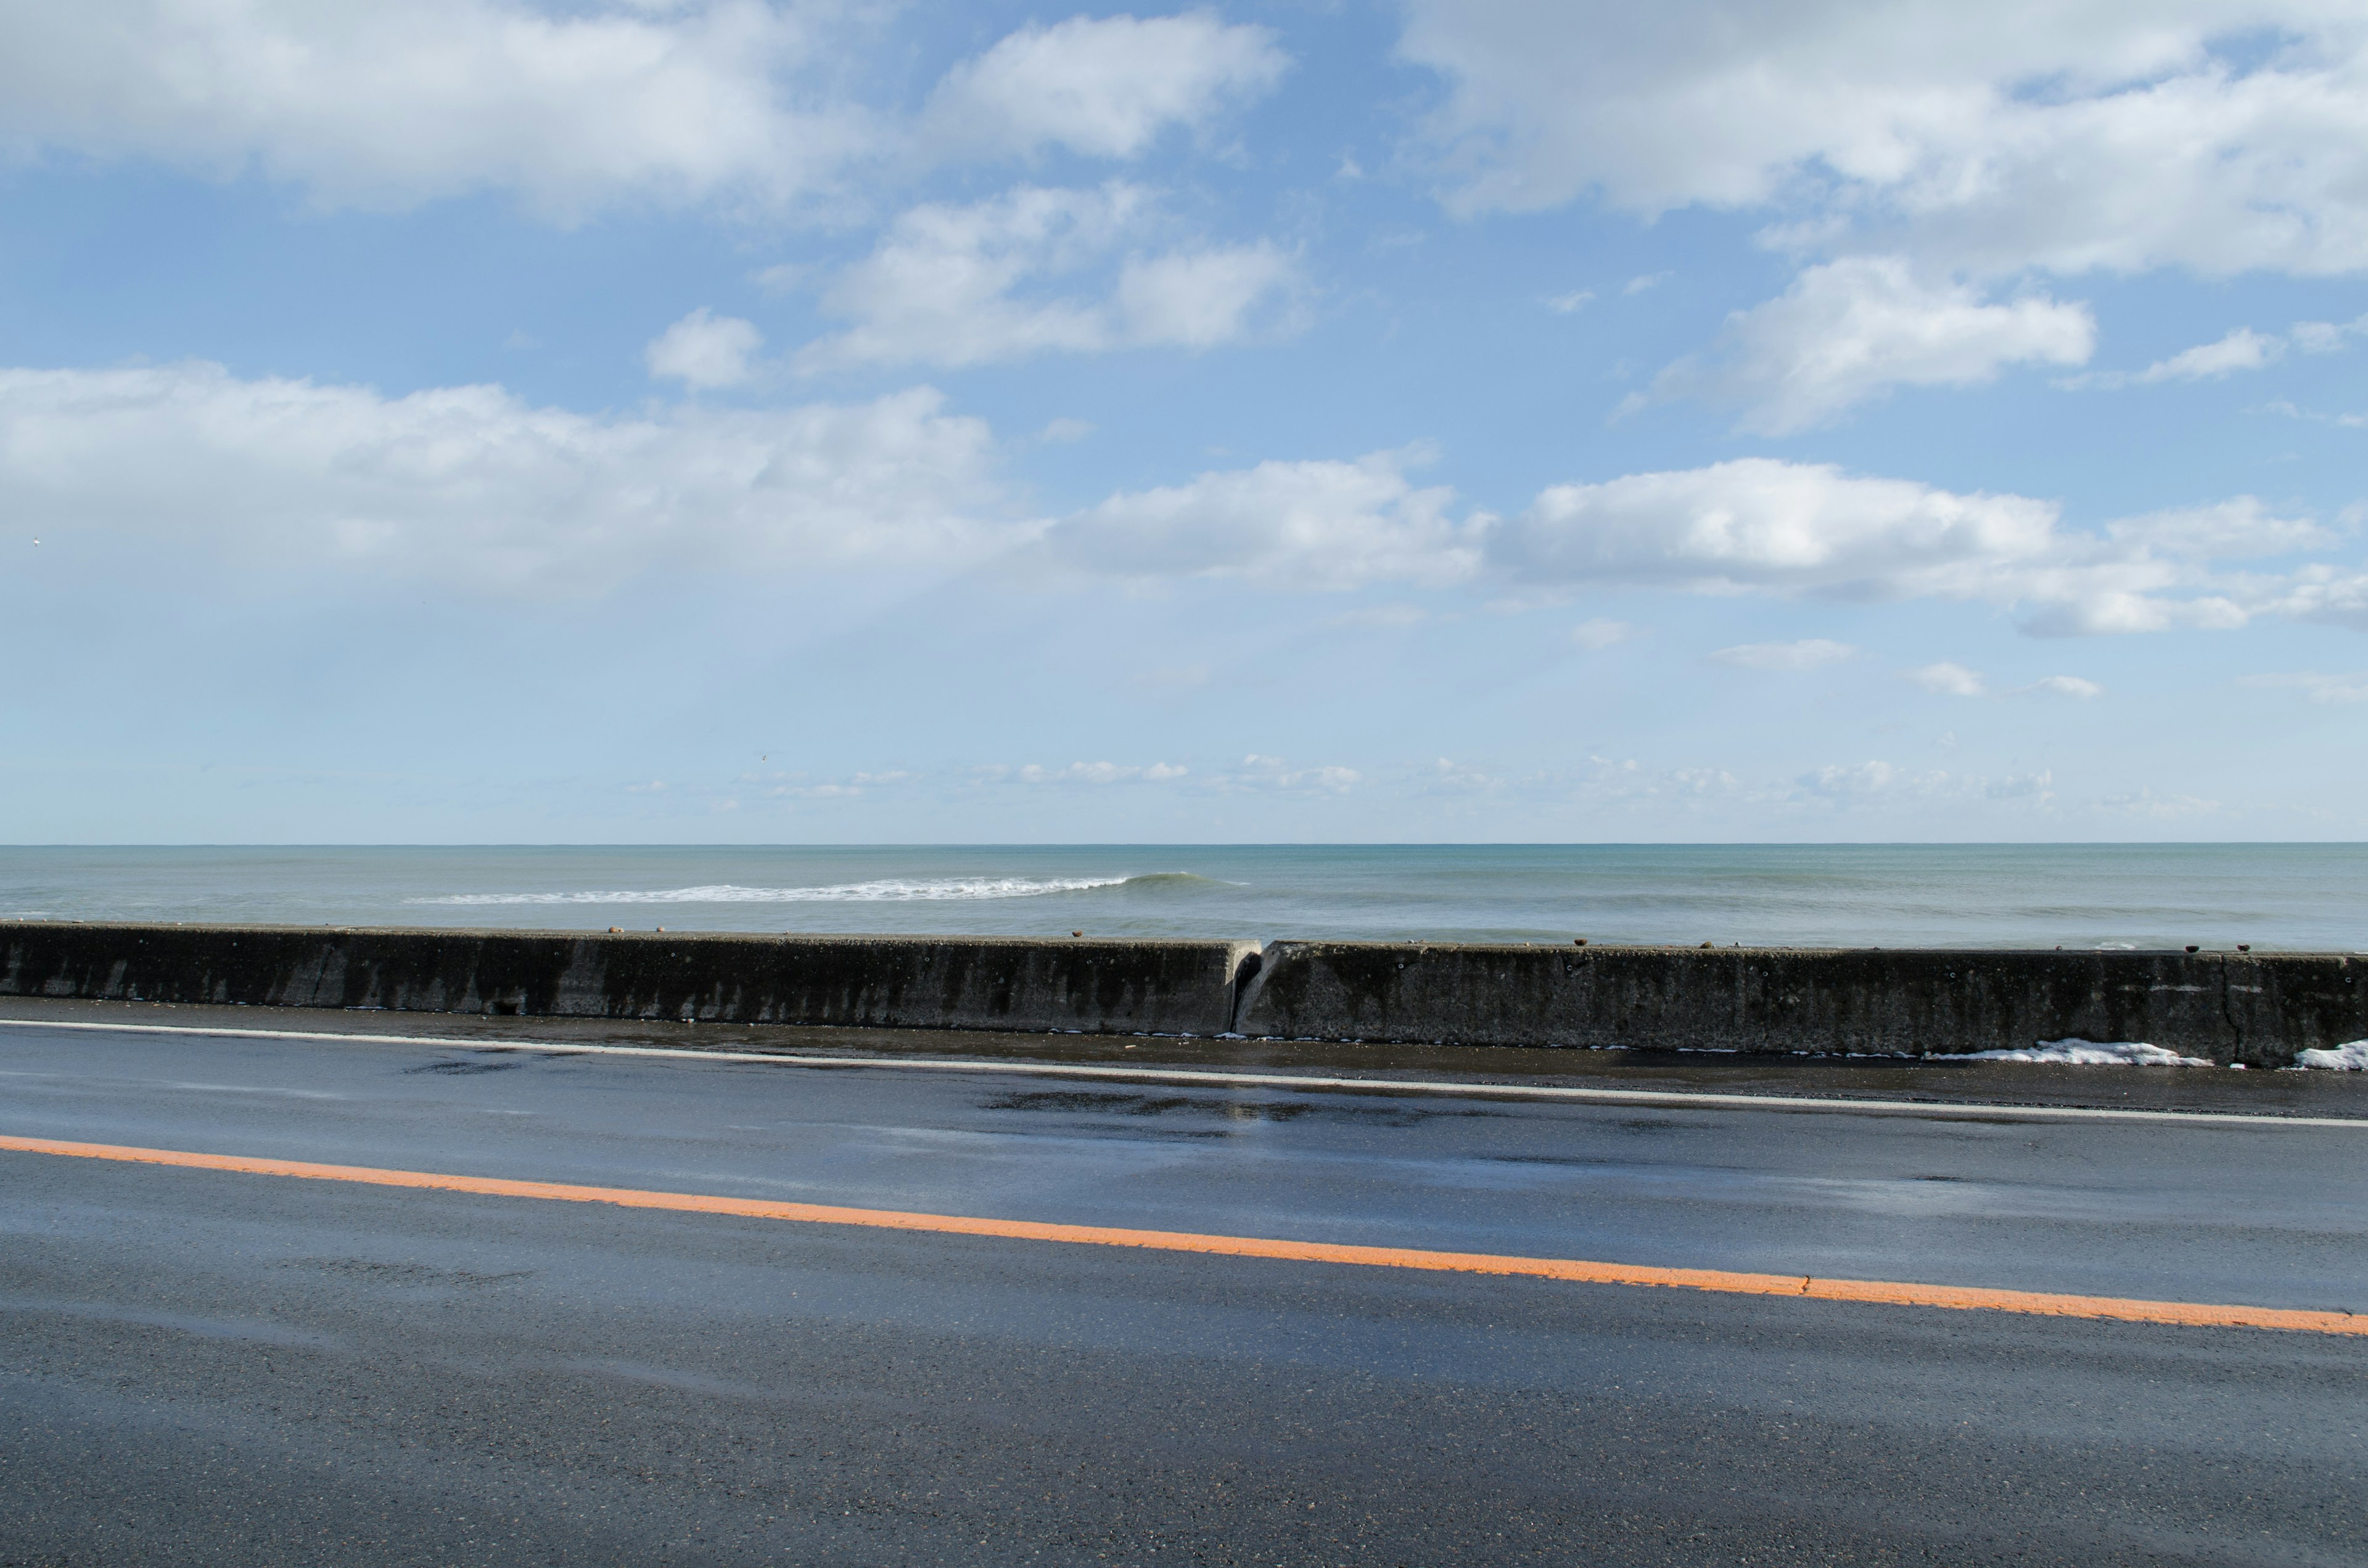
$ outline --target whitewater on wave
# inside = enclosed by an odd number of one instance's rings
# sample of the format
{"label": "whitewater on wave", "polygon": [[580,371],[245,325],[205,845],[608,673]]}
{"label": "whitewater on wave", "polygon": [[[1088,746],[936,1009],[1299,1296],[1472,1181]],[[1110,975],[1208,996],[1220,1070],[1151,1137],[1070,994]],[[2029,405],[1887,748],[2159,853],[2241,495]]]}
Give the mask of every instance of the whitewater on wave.
{"label": "whitewater on wave", "polygon": [[1140,877],[1062,878],[966,877],[934,879],[888,879],[823,886],[766,887],[717,884],[663,890],[585,891],[454,894],[407,899],[407,903],[454,906],[941,902],[1025,898],[1124,886],[1206,880],[1184,874],[1171,873]]}

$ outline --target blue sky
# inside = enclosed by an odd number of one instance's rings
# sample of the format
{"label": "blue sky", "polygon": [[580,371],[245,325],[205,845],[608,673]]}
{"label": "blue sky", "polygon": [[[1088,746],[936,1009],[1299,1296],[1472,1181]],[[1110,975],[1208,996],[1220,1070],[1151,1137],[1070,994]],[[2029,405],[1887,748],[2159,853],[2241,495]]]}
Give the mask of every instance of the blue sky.
{"label": "blue sky", "polygon": [[2318,0],[1616,6],[1519,0],[1237,5],[1165,12],[839,4],[97,0],[0,8],[0,839],[43,842],[2357,839],[2368,753],[2368,15]]}

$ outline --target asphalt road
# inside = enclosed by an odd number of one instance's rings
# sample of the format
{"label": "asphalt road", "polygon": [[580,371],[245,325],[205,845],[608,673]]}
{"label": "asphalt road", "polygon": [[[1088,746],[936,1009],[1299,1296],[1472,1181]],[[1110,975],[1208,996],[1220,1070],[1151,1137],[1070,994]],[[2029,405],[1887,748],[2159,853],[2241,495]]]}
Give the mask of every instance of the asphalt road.
{"label": "asphalt road", "polygon": [[[818,1225],[0,1153],[0,1563],[1643,1563],[2368,1562],[2368,1339],[1702,1293]],[[63,1030],[0,1026],[0,1134],[472,1175],[1109,1226],[2368,1312],[2368,1127],[1925,1118],[1254,1090],[598,1055]]]}

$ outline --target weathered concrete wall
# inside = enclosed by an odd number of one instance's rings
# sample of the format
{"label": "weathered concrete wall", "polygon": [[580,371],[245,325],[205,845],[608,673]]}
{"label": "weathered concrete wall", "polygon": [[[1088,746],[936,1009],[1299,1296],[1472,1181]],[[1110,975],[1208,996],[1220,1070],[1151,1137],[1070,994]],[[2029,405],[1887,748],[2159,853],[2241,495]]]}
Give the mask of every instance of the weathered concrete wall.
{"label": "weathered concrete wall", "polygon": [[1218,1034],[1230,1027],[1240,973],[1258,950],[1253,942],[727,935],[173,926],[0,922],[0,994],[530,1015],[990,1029]]}
{"label": "weathered concrete wall", "polygon": [[1750,1051],[1957,1052],[2026,1046],[2042,1040],[2139,1040],[2223,1062],[2283,1066],[2300,1050],[2368,1038],[2368,960],[2340,955],[1858,949],[1697,949],[1301,942],[1146,941],[171,926],[0,922],[0,994],[529,1015],[1040,1031],[1137,1032],[1452,1043],[1719,1049]]}
{"label": "weathered concrete wall", "polygon": [[1259,971],[1247,988],[1235,1028],[1252,1036],[1486,1044],[1717,1049],[1754,1051],[1964,1052],[2074,1037],[2099,1041],[2143,1041],[2225,1062],[2284,1066],[2298,1050],[2368,1038],[2368,959],[2333,955],[1868,949],[1687,949],[1280,941],[1267,946]]}

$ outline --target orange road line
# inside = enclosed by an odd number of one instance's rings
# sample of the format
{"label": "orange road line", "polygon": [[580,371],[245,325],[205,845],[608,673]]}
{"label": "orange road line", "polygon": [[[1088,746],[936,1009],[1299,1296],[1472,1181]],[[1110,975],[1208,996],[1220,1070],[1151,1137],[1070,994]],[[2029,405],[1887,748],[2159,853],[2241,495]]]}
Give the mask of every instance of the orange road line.
{"label": "orange road line", "polygon": [[1839,1279],[1483,1254],[1473,1254],[921,1213],[616,1187],[581,1186],[0,1135],[0,1150],[216,1171],[803,1222],[1271,1259],[1545,1278],[1576,1282],[1687,1289],[1705,1291],[2212,1327],[2240,1327],[2368,1335],[2368,1316],[2335,1312],[2178,1302],[1872,1280]]}

